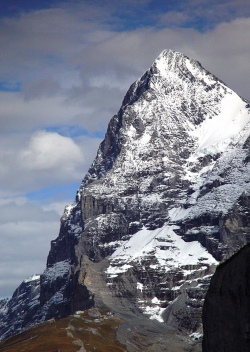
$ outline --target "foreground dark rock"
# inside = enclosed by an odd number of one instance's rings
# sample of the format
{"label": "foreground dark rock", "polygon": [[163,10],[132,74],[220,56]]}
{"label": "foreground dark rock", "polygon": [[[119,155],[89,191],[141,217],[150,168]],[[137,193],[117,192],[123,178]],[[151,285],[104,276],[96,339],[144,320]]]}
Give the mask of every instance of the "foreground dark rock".
{"label": "foreground dark rock", "polygon": [[211,280],[209,289],[205,299],[203,314],[203,325],[204,329],[203,348],[203,352],[246,352],[250,351],[250,245],[248,244],[236,254],[219,266]]}

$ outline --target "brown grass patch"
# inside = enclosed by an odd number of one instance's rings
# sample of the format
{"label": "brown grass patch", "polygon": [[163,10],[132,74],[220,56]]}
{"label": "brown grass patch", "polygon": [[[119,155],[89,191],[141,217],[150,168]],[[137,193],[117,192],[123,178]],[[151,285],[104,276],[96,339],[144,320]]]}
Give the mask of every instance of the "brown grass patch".
{"label": "brown grass patch", "polygon": [[124,352],[127,350],[117,342],[116,339],[115,333],[117,329],[122,322],[122,320],[113,315],[111,315],[106,311],[100,311],[101,315],[100,317],[89,316],[89,311],[85,311],[85,312],[56,321],[48,321],[32,327],[24,331],[1,342],[0,343],[0,352],[72,352],[78,352],[82,345],[87,352]]}

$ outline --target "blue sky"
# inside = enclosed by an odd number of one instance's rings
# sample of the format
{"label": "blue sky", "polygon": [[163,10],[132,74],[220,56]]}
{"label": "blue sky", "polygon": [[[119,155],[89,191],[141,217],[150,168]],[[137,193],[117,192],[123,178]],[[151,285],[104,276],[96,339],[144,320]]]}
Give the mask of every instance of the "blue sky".
{"label": "blue sky", "polygon": [[73,202],[76,191],[95,156],[110,119],[118,110],[128,88],[152,63],[162,50],[169,48],[181,52],[201,62],[204,67],[217,76],[240,95],[250,100],[249,83],[250,35],[250,4],[248,0],[233,1],[229,0],[167,0],[139,0],[101,1],[1,0],[0,5],[0,41],[1,45],[0,70],[0,228],[0,297],[10,296],[17,285],[26,277],[44,270],[51,240],[57,237],[62,213],[65,205]]}

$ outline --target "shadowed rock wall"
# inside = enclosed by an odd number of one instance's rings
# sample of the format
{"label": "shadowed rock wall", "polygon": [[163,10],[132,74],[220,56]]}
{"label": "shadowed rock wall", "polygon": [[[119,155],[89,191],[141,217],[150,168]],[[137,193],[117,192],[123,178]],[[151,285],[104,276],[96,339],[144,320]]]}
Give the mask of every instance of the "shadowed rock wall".
{"label": "shadowed rock wall", "polygon": [[204,329],[203,352],[241,352],[250,351],[250,245],[248,244],[228,260],[219,266],[212,278],[208,292],[206,296],[203,311],[203,325]]}

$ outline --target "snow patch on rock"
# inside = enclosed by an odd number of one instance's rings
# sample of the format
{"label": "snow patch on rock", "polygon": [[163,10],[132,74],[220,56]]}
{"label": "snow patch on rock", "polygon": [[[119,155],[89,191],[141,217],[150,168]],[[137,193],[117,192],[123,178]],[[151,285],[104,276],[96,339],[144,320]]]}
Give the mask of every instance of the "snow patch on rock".
{"label": "snow patch on rock", "polygon": [[53,266],[46,268],[43,274],[43,283],[44,283],[56,280],[57,277],[63,277],[68,274],[70,266],[70,264],[69,260],[65,260],[55,263]]}
{"label": "snow patch on rock", "polygon": [[154,255],[158,263],[162,270],[168,271],[174,268],[183,267],[190,265],[213,264],[218,264],[211,254],[209,254],[206,248],[201,245],[198,241],[186,242],[173,231],[179,227],[172,225],[174,226],[164,226],[161,228],[154,230],[148,230],[145,228],[139,231],[113,253],[110,257],[110,265],[106,271],[107,274],[111,277],[127,271],[133,265],[129,264],[137,261],[139,262],[147,256]]}

